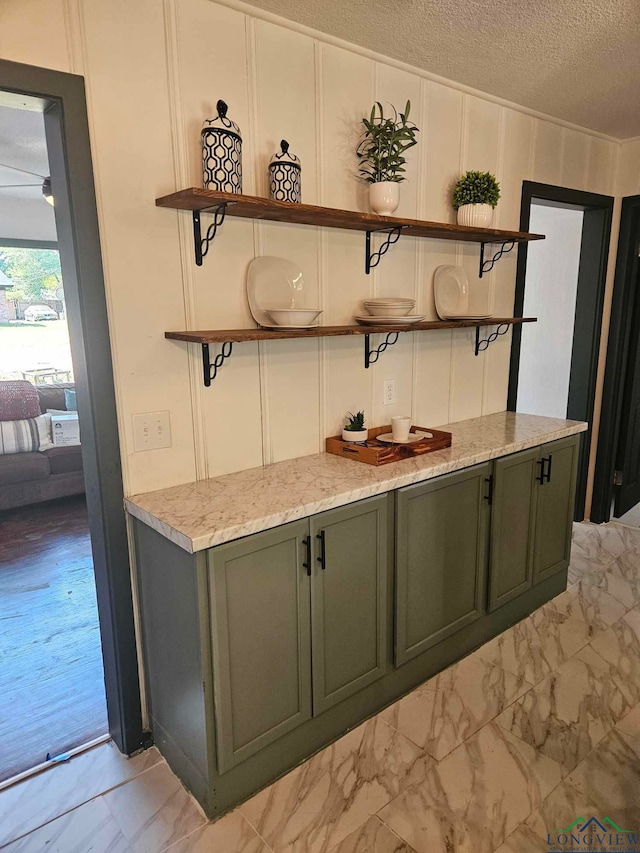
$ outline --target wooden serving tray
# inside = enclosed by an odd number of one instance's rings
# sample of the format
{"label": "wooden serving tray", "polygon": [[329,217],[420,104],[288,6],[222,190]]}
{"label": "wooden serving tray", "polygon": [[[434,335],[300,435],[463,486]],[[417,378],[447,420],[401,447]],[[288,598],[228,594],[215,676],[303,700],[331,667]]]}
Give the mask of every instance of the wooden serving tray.
{"label": "wooden serving tray", "polygon": [[402,460],[449,447],[452,443],[452,437],[451,433],[430,428],[415,426],[410,427],[412,433],[419,431],[432,433],[433,438],[426,438],[411,444],[388,444],[377,440],[376,436],[391,432],[391,425],[369,429],[367,441],[362,443],[345,442],[340,435],[326,438],[326,451],[353,460],[376,466]]}

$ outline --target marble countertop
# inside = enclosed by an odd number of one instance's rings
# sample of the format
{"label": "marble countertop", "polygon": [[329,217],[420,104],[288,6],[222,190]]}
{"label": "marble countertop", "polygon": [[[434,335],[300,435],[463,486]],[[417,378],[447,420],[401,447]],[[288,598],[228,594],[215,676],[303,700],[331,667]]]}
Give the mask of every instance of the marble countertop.
{"label": "marble countertop", "polygon": [[127,511],[188,552],[192,553],[329,509],[429,479],[586,430],[587,423],[507,412],[502,412],[439,427],[452,433],[452,447],[410,459],[376,467],[324,453],[307,456],[209,479],[133,496],[125,500]]}

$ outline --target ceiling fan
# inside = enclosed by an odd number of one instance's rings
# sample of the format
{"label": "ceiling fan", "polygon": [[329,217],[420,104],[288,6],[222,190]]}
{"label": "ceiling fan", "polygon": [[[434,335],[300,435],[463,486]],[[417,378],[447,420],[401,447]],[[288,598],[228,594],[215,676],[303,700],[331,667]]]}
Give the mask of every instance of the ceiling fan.
{"label": "ceiling fan", "polygon": [[34,187],[41,186],[43,196],[48,203],[53,206],[55,204],[51,188],[51,181],[50,176],[43,176],[33,172],[9,165],[0,163],[0,168],[4,168],[19,172],[23,174],[32,176],[40,179],[39,183],[24,184],[0,185],[0,189],[9,188]]}

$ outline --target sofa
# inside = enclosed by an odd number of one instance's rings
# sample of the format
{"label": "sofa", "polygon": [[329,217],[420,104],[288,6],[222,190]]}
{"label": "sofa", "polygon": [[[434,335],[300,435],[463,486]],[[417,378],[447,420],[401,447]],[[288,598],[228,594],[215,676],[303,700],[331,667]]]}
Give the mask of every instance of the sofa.
{"label": "sofa", "polygon": [[[0,456],[0,511],[64,497],[84,493],[85,489],[80,445],[55,447],[37,452],[20,452]],[[54,385],[35,386],[40,413],[44,414],[49,410],[65,411],[65,389],[75,389],[74,383],[59,383]],[[2,415],[3,407],[3,390],[12,383],[0,382],[0,420],[4,419]]]}

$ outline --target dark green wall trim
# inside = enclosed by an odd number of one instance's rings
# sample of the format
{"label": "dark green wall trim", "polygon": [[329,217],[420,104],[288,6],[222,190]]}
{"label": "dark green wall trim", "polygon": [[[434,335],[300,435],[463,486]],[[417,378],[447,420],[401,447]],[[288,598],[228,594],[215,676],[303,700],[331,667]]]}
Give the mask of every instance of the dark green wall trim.
{"label": "dark green wall trim", "polygon": [[129,754],[147,743],[143,735],[130,571],[112,365],[84,84],[80,76],[0,60],[0,89],[46,99],[45,121],[59,248],[64,278],[80,419],[83,432],[83,460],[87,492],[105,674],[109,727],[112,737],[121,751]]}
{"label": "dark green wall trim", "polygon": [[57,250],[59,246],[57,241],[33,240],[29,239],[7,238],[0,237],[0,249],[5,247],[10,248],[44,249],[52,249]]}
{"label": "dark green wall trim", "polygon": [[640,195],[623,199],[611,314],[596,461],[591,514],[591,522],[602,523],[609,521],[614,490],[613,480],[619,435],[624,381],[636,295],[635,283],[638,272],[638,248],[640,241]]}
{"label": "dark green wall trim", "polygon": [[[574,519],[579,521],[584,519],[590,447],[591,426],[595,401],[595,392],[611,226],[614,199],[608,196],[526,181],[522,190],[520,229],[528,232],[530,223],[530,210],[532,202],[547,202],[556,206],[575,207],[585,210],[580,259],[567,418],[589,422],[589,431],[581,435],[581,446],[579,456]],[[512,412],[516,410],[522,327],[513,326],[507,409]],[[514,316],[521,316],[523,312],[528,243],[520,243],[518,251]]]}

